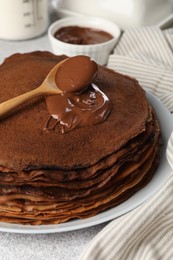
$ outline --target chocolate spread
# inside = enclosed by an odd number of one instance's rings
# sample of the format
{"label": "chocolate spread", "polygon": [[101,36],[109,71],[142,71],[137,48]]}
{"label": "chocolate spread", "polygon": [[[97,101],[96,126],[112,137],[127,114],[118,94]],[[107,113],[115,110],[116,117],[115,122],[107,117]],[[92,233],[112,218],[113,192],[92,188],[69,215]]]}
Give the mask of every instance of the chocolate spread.
{"label": "chocolate spread", "polygon": [[98,68],[96,63],[88,57],[80,55],[67,59],[60,67],[57,71],[55,75],[55,81],[57,85],[63,92],[60,94],[47,96],[45,97],[48,110],[51,116],[46,125],[45,130],[50,130],[55,128],[59,122],[61,126],[61,132],[64,133],[69,131],[73,129],[79,125],[85,125],[85,126],[98,124],[104,121],[107,117],[110,111],[110,102],[107,96],[95,85],[92,82],[97,73]]}
{"label": "chocolate spread", "polygon": [[63,27],[59,29],[55,32],[54,37],[61,41],[72,44],[83,45],[96,44],[105,42],[110,40],[114,37],[112,35],[102,30],[97,30],[99,29],[85,27],[73,26],[66,26],[68,27]]}
{"label": "chocolate spread", "polygon": [[96,62],[89,57],[87,56],[79,55],[72,58],[70,58],[66,59],[64,63],[60,66],[55,75],[55,82],[58,88],[64,92],[74,92],[78,91],[79,92],[86,88],[93,80],[95,78],[98,71],[98,67]]}

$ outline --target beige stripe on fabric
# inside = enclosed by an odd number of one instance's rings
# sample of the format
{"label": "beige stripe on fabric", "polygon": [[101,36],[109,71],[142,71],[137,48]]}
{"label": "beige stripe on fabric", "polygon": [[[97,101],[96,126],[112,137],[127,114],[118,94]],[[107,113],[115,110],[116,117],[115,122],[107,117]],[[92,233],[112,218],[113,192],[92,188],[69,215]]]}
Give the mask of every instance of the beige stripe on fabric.
{"label": "beige stripe on fabric", "polygon": [[[146,203],[132,211],[112,221],[92,240],[81,256],[79,260],[169,260],[173,259],[173,173],[167,182],[161,190],[152,198]],[[149,28],[140,28],[131,29],[125,32],[108,61],[108,67],[109,67],[121,73],[129,75],[136,78],[145,90],[149,90],[153,93],[166,105],[169,110],[173,112],[173,28],[162,32],[159,28],[153,27]],[[173,169],[173,133],[168,145],[167,157]]]}

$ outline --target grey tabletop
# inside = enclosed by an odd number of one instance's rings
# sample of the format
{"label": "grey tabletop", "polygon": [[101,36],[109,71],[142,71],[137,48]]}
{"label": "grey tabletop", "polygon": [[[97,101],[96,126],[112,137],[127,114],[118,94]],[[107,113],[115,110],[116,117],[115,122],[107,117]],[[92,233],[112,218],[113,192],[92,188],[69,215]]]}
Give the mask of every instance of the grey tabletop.
{"label": "grey tabletop", "polygon": [[[83,229],[61,233],[45,234],[18,234],[12,233],[0,232],[0,260],[32,260],[30,259],[39,260],[74,260],[78,259],[80,255],[87,245],[91,240],[107,223]],[[0,63],[2,63],[4,59],[14,53],[21,53],[33,51],[38,50],[44,50],[51,51],[51,47],[48,40],[47,35],[30,40],[24,41],[10,41],[0,40]]]}

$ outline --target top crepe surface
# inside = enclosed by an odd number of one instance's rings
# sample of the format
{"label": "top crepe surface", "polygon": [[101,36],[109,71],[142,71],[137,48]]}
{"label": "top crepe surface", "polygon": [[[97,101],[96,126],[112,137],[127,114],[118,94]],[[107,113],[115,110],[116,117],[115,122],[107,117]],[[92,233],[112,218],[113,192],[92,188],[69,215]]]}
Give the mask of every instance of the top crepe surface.
{"label": "top crepe surface", "polygon": [[[143,131],[145,130],[146,124],[150,116],[148,103],[144,92],[136,80],[112,71],[103,67],[99,67],[98,75],[95,81],[96,85],[108,96],[112,104],[112,110],[106,121],[98,125],[85,127],[78,127],[68,133],[62,134],[58,126],[54,131],[47,133],[43,129],[49,117],[44,98],[38,98],[22,106],[9,117],[0,121],[0,137],[1,141],[0,152],[0,165],[11,168],[15,170],[49,168],[56,169],[54,168],[67,169],[87,167],[94,164],[104,157],[120,149],[123,145]],[[47,52],[34,52],[26,54],[17,54],[7,59],[0,67],[0,81],[1,85],[0,92],[0,102],[2,102],[38,87],[55,64],[65,58],[65,56],[56,56]]]}

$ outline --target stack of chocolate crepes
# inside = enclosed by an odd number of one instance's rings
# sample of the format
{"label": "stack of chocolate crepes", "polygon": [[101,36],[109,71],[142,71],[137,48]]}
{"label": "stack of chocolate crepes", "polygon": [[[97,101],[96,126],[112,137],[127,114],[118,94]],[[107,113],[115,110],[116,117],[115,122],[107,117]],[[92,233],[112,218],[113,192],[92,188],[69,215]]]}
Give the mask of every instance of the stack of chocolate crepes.
{"label": "stack of chocolate crepes", "polygon": [[[66,133],[61,133],[59,124],[51,131],[45,131],[45,125],[49,119],[49,115],[44,98],[39,98],[20,107],[12,115],[0,121],[0,136],[1,140],[0,153],[0,221],[27,224],[50,224],[59,223],[76,218],[87,218],[116,205],[126,200],[150,181],[159,163],[160,130],[155,113],[148,103],[144,92],[136,80],[99,66],[99,71],[94,83],[107,95],[111,102],[112,110],[104,122],[94,126],[78,127]],[[0,102],[4,101],[33,89],[40,85],[48,73],[56,63],[65,58],[64,56],[56,56],[47,52],[36,52],[25,54],[16,54],[7,59],[0,67]]]}

